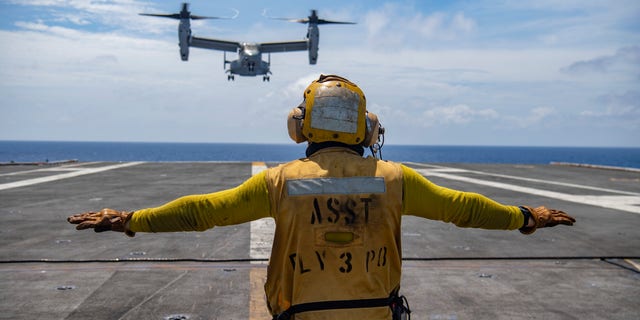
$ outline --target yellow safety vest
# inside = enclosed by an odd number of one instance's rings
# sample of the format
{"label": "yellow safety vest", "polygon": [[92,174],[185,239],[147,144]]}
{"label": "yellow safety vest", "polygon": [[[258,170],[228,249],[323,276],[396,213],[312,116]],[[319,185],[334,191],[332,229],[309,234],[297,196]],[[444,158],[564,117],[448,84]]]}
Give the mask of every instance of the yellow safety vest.
{"label": "yellow safety vest", "polygon": [[[344,148],[327,148],[317,152],[309,158],[291,162],[268,170],[265,175],[276,226],[274,240],[265,288],[269,308],[272,314],[279,314],[293,305],[324,301],[385,298],[399,289],[401,277],[401,246],[402,170],[399,164],[378,160],[372,157],[364,158],[352,151]],[[294,319],[392,319],[389,307],[374,308],[315,311],[296,314]]]}

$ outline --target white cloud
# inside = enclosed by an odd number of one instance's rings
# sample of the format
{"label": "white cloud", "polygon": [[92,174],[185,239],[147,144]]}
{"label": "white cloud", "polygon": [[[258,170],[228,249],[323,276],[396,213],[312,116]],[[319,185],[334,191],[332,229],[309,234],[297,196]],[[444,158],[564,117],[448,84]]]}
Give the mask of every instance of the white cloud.
{"label": "white cloud", "polygon": [[[168,19],[141,19],[138,13],[149,11],[155,11],[150,2],[137,0],[124,0],[104,1],[82,0],[26,0],[24,1],[11,1],[12,5],[27,6],[39,9],[47,8],[48,15],[41,15],[47,19],[40,18],[39,24],[45,24],[55,28],[57,24],[71,23],[71,25],[85,29],[108,29],[112,32],[138,32],[162,34],[168,31],[175,32],[176,21],[172,21]],[[200,21],[194,21],[195,26],[203,23]],[[19,27],[26,27],[30,24],[26,22]]]}
{"label": "white cloud", "polygon": [[613,55],[600,56],[589,60],[575,62],[561,69],[561,71],[568,74],[579,75],[590,74],[597,73],[595,74],[618,73],[624,73],[640,78],[640,46],[631,46],[618,49]]}
{"label": "white cloud", "polygon": [[71,9],[76,9],[88,13],[98,14],[106,16],[113,14],[127,14],[138,8],[142,8],[148,5],[148,2],[145,2],[137,0],[116,0],[106,1],[84,0],[20,0],[16,1],[8,1],[13,4],[18,5],[40,7],[53,7]]}
{"label": "white cloud", "polygon": [[466,36],[476,30],[476,23],[474,19],[466,16],[464,12],[457,12],[453,14],[445,12],[436,12],[425,14],[409,6],[404,6],[395,3],[391,4],[387,3],[380,8],[368,11],[364,20],[369,44],[378,50],[419,49],[431,46],[433,40],[449,42]]}
{"label": "white cloud", "polygon": [[26,30],[39,32],[48,34],[54,36],[58,36],[68,38],[77,38],[83,36],[83,34],[87,34],[74,29],[57,26],[52,26],[46,25],[43,21],[31,22],[24,22],[20,21],[15,23],[15,25]]}
{"label": "white cloud", "polygon": [[[554,108],[550,107],[536,107],[529,110],[528,109],[528,113],[524,113],[520,115],[509,115],[502,118],[501,125],[506,125],[513,126],[524,129],[525,128],[540,128],[547,127],[555,125],[559,116],[558,112]],[[553,124],[547,124],[548,121],[553,122]]]}
{"label": "white cloud", "polygon": [[468,33],[474,31],[476,27],[476,23],[473,19],[465,17],[464,13],[463,12],[459,12],[454,15],[451,27],[453,30],[460,31],[466,33]]}
{"label": "white cloud", "polygon": [[436,124],[466,124],[473,121],[482,121],[494,119],[499,117],[498,113],[492,109],[474,109],[466,105],[456,105],[448,107],[438,107],[429,109],[423,112],[424,121],[424,125],[428,126],[432,126]]}
{"label": "white cloud", "polygon": [[364,19],[365,24],[369,37],[374,37],[378,35],[385,28],[389,25],[389,20],[387,14],[381,11],[371,11],[367,13]]}
{"label": "white cloud", "polygon": [[91,24],[90,18],[85,16],[84,14],[55,14],[56,18],[55,19],[56,22],[63,22],[61,23],[69,22],[76,25],[81,26],[83,26]]}
{"label": "white cloud", "polygon": [[530,123],[534,124],[542,121],[546,118],[550,116],[555,114],[555,109],[550,107],[539,107],[531,110],[529,116],[524,120],[528,123]]}
{"label": "white cloud", "polygon": [[640,124],[640,91],[630,91],[622,94],[612,94],[601,97],[598,100],[599,104],[601,107],[595,110],[585,110],[579,114],[586,117],[590,117],[604,121],[610,119],[618,123],[631,121],[636,124]]}
{"label": "white cloud", "polygon": [[297,99],[302,100],[304,90],[310,83],[318,78],[318,74],[314,73],[313,74],[309,74],[298,78],[285,87],[282,91],[284,97],[288,99]]}
{"label": "white cloud", "polygon": [[[429,40],[433,39],[448,40],[453,40],[474,31],[476,24],[474,20],[466,17],[463,12],[459,12],[452,16],[449,14],[441,12],[436,12],[424,17],[421,13],[417,13],[408,21],[408,31],[417,31],[416,35],[421,35],[423,39]],[[396,21],[398,24],[400,21]]]}
{"label": "white cloud", "polygon": [[69,1],[61,0],[10,0],[7,2],[9,2],[15,5],[20,5],[39,6],[62,6]]}

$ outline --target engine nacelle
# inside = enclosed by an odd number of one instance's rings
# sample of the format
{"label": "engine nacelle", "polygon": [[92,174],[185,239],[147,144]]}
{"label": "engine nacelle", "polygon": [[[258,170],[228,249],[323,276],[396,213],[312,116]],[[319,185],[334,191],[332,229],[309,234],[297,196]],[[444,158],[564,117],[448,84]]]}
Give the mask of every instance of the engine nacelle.
{"label": "engine nacelle", "polygon": [[189,53],[189,45],[187,44],[180,43],[180,52],[181,60],[184,61],[188,61]]}
{"label": "engine nacelle", "polygon": [[314,65],[317,63],[319,43],[319,30],[317,24],[313,23],[310,23],[308,29],[308,35],[307,33],[308,41],[309,64]]}
{"label": "engine nacelle", "polygon": [[181,61],[187,61],[189,56],[189,49],[191,37],[191,32],[189,19],[181,19],[179,26],[179,42]]}

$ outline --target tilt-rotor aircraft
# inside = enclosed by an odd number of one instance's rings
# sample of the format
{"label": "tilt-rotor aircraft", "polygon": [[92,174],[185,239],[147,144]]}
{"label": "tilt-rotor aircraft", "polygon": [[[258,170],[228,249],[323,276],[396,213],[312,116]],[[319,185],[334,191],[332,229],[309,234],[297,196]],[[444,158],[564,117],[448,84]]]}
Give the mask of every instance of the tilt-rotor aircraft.
{"label": "tilt-rotor aircraft", "polygon": [[[318,24],[356,24],[352,22],[329,21],[319,18],[316,10],[311,10],[311,15],[303,19],[295,19],[275,18],[295,22],[308,24],[308,32],[305,40],[295,41],[257,43],[240,42],[197,37],[191,34],[190,20],[207,19],[229,19],[229,18],[192,15],[188,7],[189,3],[182,3],[182,8],[179,13],[171,14],[157,14],[139,13],[141,15],[176,19],[180,21],[178,31],[180,53],[182,61],[187,61],[189,56],[189,47],[225,51],[223,67],[228,75],[228,80],[235,80],[235,75],[244,76],[254,76],[263,75],[263,81],[270,81],[270,54],[279,52],[302,51],[308,50],[309,64],[316,64],[318,55],[319,33]],[[226,52],[238,52],[238,60],[230,61],[226,60]],[[262,53],[269,53],[268,61],[262,61]]]}

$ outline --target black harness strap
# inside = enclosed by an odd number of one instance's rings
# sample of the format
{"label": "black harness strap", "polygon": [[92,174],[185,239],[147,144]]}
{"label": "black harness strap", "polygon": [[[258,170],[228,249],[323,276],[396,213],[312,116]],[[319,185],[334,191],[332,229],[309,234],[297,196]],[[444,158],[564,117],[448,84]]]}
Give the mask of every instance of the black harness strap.
{"label": "black harness strap", "polygon": [[[345,300],[324,301],[304,303],[291,306],[289,309],[277,315],[274,315],[273,320],[289,320],[293,314],[305,312],[325,310],[338,309],[351,309],[364,308],[387,307],[393,307],[400,297],[393,295],[387,298],[367,299]],[[400,300],[400,304],[402,304],[402,300]]]}

